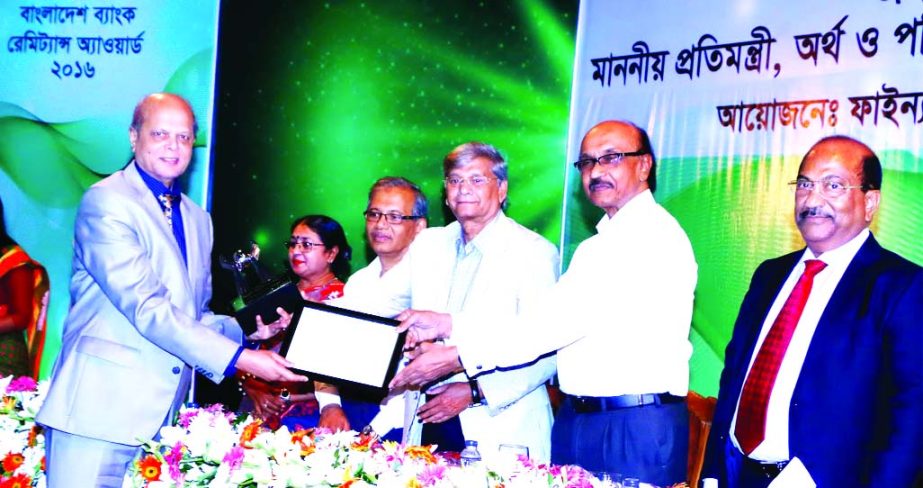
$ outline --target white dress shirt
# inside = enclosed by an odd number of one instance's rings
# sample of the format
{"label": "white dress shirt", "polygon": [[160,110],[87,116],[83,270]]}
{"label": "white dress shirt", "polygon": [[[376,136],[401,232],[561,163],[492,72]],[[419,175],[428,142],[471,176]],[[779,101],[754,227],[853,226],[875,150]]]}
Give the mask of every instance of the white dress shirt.
{"label": "white dress shirt", "polygon": [[[383,282],[385,290],[378,297],[359,297],[346,290],[343,298],[330,304],[390,317],[408,308],[445,312],[452,308],[489,314],[515,315],[528,297],[551,286],[556,281],[559,260],[557,250],[550,242],[504,215],[502,210],[475,238],[463,245],[464,250],[479,258],[465,263],[463,270],[465,277],[456,277],[462,228],[457,221],[443,227],[428,228],[417,236],[401,262],[408,265],[393,268],[386,273]],[[486,458],[496,453],[499,444],[515,444],[529,446],[531,457],[546,462],[550,456],[551,407],[543,384],[555,372],[555,357],[550,355],[527,366],[478,376],[478,384],[487,402],[486,406],[465,409],[459,416],[466,439],[477,440],[482,455]],[[419,443],[420,425],[414,414],[418,393],[408,392],[410,407],[405,412],[405,443]]]}
{"label": "white dress shirt", "polygon": [[452,336],[469,376],[500,367],[525,363],[546,352],[557,350],[558,371],[561,389],[570,395],[601,396],[666,392],[682,396],[688,392],[689,360],[692,348],[688,339],[696,280],[697,267],[689,240],[677,221],[645,191],[632,199],[611,218],[603,217],[597,226],[598,234],[579,244],[568,269],[557,284],[523,307],[520,315],[471,313],[454,314]]}
{"label": "white dress shirt", "polygon": [[[811,259],[819,259],[828,265],[814,277],[812,289],[786,351],[769,398],[764,441],[747,457],[763,461],[789,461],[789,407],[797,381],[815,331],[828,302],[851,261],[870,235],[869,229],[865,229],[855,237],[836,249],[824,253],[818,257],[810,249],[806,249],[784,283],[766,317],[748,366],[749,370],[765,338],[805,268],[804,261]],[[737,416],[736,409],[730,427],[731,438],[736,447],[741,449],[735,435]]]}
{"label": "white dress shirt", "polygon": [[[401,274],[400,268],[405,265],[403,259],[383,274],[380,259],[376,257],[370,264],[351,275],[344,288],[344,295],[355,298],[360,301],[365,297],[378,297],[388,289],[388,276],[397,276]],[[382,400],[379,412],[370,422],[371,429],[381,436],[385,436],[393,429],[402,427],[404,416],[404,402],[402,393],[391,393]],[[332,401],[339,403],[339,398],[328,398],[326,403]],[[365,426],[351,426],[357,430]],[[396,274],[390,273],[398,269]]]}

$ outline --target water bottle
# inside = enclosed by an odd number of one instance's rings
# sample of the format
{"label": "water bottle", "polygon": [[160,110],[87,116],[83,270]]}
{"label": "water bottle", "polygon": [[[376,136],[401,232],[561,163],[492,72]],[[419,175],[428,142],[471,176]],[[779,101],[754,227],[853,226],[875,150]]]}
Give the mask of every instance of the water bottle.
{"label": "water bottle", "polygon": [[477,441],[471,440],[465,440],[465,447],[460,454],[460,462],[462,467],[475,466],[479,465],[481,459],[481,455],[477,448],[478,444]]}

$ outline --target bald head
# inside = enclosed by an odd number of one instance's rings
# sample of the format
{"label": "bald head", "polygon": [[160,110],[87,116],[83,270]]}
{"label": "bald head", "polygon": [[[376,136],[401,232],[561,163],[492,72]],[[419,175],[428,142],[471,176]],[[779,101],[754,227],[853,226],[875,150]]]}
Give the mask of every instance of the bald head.
{"label": "bald head", "polygon": [[176,95],[164,93],[159,93],[146,96],[135,108],[132,124],[129,130],[130,145],[134,155],[134,160],[143,171],[169,188],[187,169],[191,161],[197,128],[193,111],[186,100]]}
{"label": "bald head", "polygon": [[809,150],[800,165],[795,196],[795,222],[807,245],[817,256],[840,247],[851,240],[869,226],[880,202],[881,166],[877,157],[869,147],[854,139],[843,136],[833,136],[822,139]]}
{"label": "bald head", "polygon": [[186,111],[191,118],[194,133],[197,133],[198,128],[194,113],[188,101],[184,98],[178,95],[170,93],[153,93],[143,98],[135,107],[130,128],[139,131],[146,118],[157,108],[171,106],[179,108]]}
{"label": "bald head", "polygon": [[816,158],[822,155],[837,155],[842,159],[854,164],[858,162],[861,181],[864,190],[876,189],[880,191],[882,183],[882,170],[880,161],[874,151],[865,144],[848,136],[835,135],[823,138],[812,146],[802,161],[802,166],[810,158]]}
{"label": "bald head", "polygon": [[580,160],[592,160],[592,164],[584,164],[580,170],[585,193],[593,204],[605,210],[609,216],[613,215],[639,193],[655,187],[655,160],[648,137],[645,131],[630,122],[610,120],[602,122],[590,129],[584,137],[581,144]]}

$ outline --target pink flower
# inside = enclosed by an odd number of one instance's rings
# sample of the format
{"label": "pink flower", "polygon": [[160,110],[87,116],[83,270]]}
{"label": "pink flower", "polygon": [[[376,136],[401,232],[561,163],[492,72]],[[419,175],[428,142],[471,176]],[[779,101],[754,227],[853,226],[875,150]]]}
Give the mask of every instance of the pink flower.
{"label": "pink flower", "polygon": [[180,413],[177,420],[177,424],[185,429],[188,429],[191,421],[197,417],[199,413],[199,409],[190,409]]}
{"label": "pink flower", "polygon": [[244,450],[239,446],[233,446],[224,457],[221,462],[227,464],[231,472],[232,472],[240,468],[244,458]]}
{"label": "pink flower", "polygon": [[28,376],[20,376],[10,382],[6,390],[6,393],[27,392],[35,391],[37,387],[37,384],[33,378]]}
{"label": "pink flower", "polygon": [[417,477],[418,481],[425,487],[434,485],[445,477],[445,473],[446,467],[441,465],[429,465],[424,468]]}
{"label": "pink flower", "polygon": [[184,447],[181,442],[177,442],[172,448],[164,457],[169,469],[170,478],[180,483],[183,479],[183,474],[180,469],[179,465],[182,460]]}

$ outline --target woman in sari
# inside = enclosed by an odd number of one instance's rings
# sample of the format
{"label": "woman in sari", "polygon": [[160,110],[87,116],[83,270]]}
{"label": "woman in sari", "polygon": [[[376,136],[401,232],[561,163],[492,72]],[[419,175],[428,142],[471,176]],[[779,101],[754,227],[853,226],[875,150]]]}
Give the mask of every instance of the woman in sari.
{"label": "woman in sari", "polygon": [[[308,215],[295,220],[291,226],[291,237],[287,242],[289,267],[297,280],[297,286],[304,300],[320,302],[342,296],[344,283],[349,274],[349,262],[351,250],[341,226],[338,222],[324,215]],[[305,428],[317,426],[319,420],[318,404],[311,384],[294,385],[278,383],[268,383],[253,377],[240,379],[242,391],[247,395],[241,405],[241,410],[252,410],[255,415],[263,419],[270,428],[276,428],[282,423],[292,428],[299,427]],[[278,349],[281,337],[265,342],[262,347]],[[314,387],[335,393],[335,388],[330,385],[315,383]]]}
{"label": "woman in sari", "polygon": [[3,205],[0,199],[0,376],[38,376],[45,331],[45,307],[47,303],[48,280],[43,268],[26,253],[7,232],[3,215]]}

